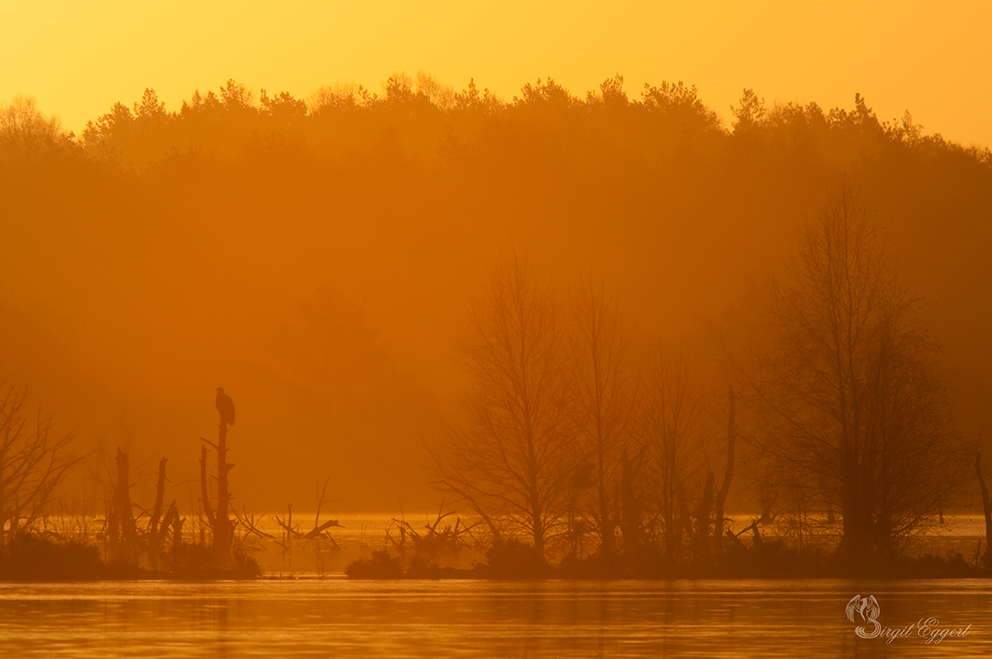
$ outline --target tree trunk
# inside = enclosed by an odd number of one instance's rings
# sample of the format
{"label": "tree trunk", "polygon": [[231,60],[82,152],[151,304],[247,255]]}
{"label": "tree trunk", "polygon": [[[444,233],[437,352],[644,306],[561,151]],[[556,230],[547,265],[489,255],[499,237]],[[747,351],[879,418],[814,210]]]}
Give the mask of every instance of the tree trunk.
{"label": "tree trunk", "polygon": [[163,457],[159,464],[156,498],[149,524],[148,541],[148,559],[152,569],[158,571],[161,554],[161,544],[160,540],[159,527],[161,519],[165,485],[166,479],[166,467],[167,459]]}
{"label": "tree trunk", "polygon": [[[621,457],[621,515],[620,520],[623,554],[629,557],[638,553],[642,545],[641,504],[637,496],[634,485],[636,470],[625,449]],[[635,457],[635,461],[641,461],[646,449],[642,448]]]}
{"label": "tree trunk", "polygon": [[227,421],[222,418],[219,425],[219,435],[217,447],[218,459],[218,491],[214,525],[214,553],[219,567],[230,567],[232,560],[231,552],[233,541],[233,525],[228,516],[231,496],[228,487],[228,473],[233,466],[226,462],[227,446],[226,448]]}
{"label": "tree trunk", "polygon": [[598,469],[597,488],[599,511],[599,528],[601,539],[600,554],[606,557],[612,557],[616,552],[616,541],[614,531],[615,522],[611,512],[611,504],[609,495],[610,484],[607,480],[606,471],[605,448],[602,436],[598,443]]}
{"label": "tree trunk", "polygon": [[714,532],[715,548],[718,551],[722,550],[725,537],[724,531],[725,505],[734,473],[734,464],[736,432],[735,421],[735,400],[733,387],[729,386],[729,409],[728,430],[727,463],[722,485],[717,495],[715,505],[715,528]]}
{"label": "tree trunk", "polygon": [[990,561],[992,554],[989,550],[989,542],[992,541],[992,501],[981,468],[981,454],[978,452],[975,459],[975,467],[981,490],[986,532],[986,549],[984,558],[986,565],[992,567],[992,561]]}
{"label": "tree trunk", "polygon": [[713,510],[714,496],[714,478],[712,472],[708,472],[703,494],[696,512],[695,560],[700,562],[707,556],[710,543],[710,521]]}
{"label": "tree trunk", "polygon": [[132,508],[129,491],[129,455],[118,448],[116,457],[117,479],[111,502],[108,518],[108,537],[109,543],[108,552],[110,561],[117,564],[132,565],[137,561],[136,548],[137,534],[132,512]]}

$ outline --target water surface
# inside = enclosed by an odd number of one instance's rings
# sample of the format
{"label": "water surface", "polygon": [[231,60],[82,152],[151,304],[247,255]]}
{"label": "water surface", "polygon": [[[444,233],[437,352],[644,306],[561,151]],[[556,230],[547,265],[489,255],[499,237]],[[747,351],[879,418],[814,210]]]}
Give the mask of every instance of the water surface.
{"label": "water surface", "polygon": [[[109,582],[86,584],[0,584],[0,656],[7,657],[766,657],[793,656],[816,657],[869,656],[941,657],[992,656],[992,580],[962,580],[875,582],[834,580],[730,581],[495,582],[474,580],[371,582],[332,578],[323,580],[266,580],[244,583]],[[858,639],[844,611],[853,594],[874,595],[880,604],[879,623],[902,628],[926,617],[937,617],[941,626],[972,626],[967,636],[933,644],[916,635],[885,643],[882,638]]]}

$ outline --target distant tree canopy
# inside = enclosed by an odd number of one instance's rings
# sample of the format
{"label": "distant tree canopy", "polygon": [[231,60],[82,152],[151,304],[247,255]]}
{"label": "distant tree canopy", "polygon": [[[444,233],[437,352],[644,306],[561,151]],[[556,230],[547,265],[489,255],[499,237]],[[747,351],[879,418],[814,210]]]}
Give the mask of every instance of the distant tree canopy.
{"label": "distant tree canopy", "polygon": [[[907,187],[916,194],[931,192],[934,206],[952,194],[965,206],[986,201],[992,177],[992,150],[966,147],[924,132],[907,111],[901,119],[881,120],[858,93],[852,109],[823,109],[815,103],[767,103],[749,88],[723,118],[700,98],[696,87],[679,82],[644,85],[638,96],[628,96],[620,74],[580,98],[550,78],[527,84],[512,100],[500,99],[471,80],[460,92],[421,72],[416,77],[394,73],[377,93],[356,85],[327,85],[303,100],[229,80],[216,91],[196,92],[177,109],[167,109],[151,88],[130,106],[120,101],[74,136],[56,120],[42,115],[31,100],[18,99],[0,108],[0,190],[16,196],[52,186],[62,173],[71,177],[56,187],[78,203],[74,185],[102,194],[92,184],[124,189],[155,205],[158,196],[190,198],[229,209],[225,189],[253,190],[239,198],[251,212],[283,212],[296,205],[305,216],[347,208],[361,195],[380,203],[432,205],[450,210],[498,195],[518,201],[536,213],[595,217],[601,212],[650,214],[653,200],[667,198],[665,209],[698,208],[700,199],[718,189],[746,204],[752,190],[773,188],[816,199],[831,180],[856,171],[867,189]],[[333,210],[306,196],[319,187],[336,200]]]}
{"label": "distant tree canopy", "polygon": [[41,116],[30,99],[17,98],[0,111],[0,149],[7,162],[53,149],[80,147],[89,158],[138,169],[191,153],[224,159],[262,151],[272,156],[294,145],[317,157],[340,156],[360,145],[392,146],[426,159],[510,148],[544,134],[538,143],[562,145],[554,137],[565,137],[590,158],[621,150],[631,155],[702,152],[744,146],[756,154],[786,158],[814,158],[830,166],[850,166],[863,157],[957,157],[988,167],[992,162],[989,148],[966,148],[922,131],[907,111],[900,120],[881,121],[858,93],[853,110],[823,110],[816,104],[776,103],[770,107],[749,88],[730,112],[730,126],[699,97],[697,89],[680,81],[645,85],[638,97],[629,99],[619,73],[580,99],[550,78],[528,84],[509,102],[470,82],[459,92],[422,72],[415,76],[392,74],[378,94],[355,85],[325,86],[305,99],[261,89],[258,94],[241,82],[229,79],[218,91],[196,92],[176,110],[169,111],[150,87],[131,106],[117,101],[107,113],[88,123],[80,136],[67,135],[56,120]]}
{"label": "distant tree canopy", "polygon": [[[176,110],[167,109],[151,88],[130,106],[119,101],[105,114],[89,122],[79,136],[67,133],[57,120],[43,116],[31,100],[19,98],[0,108],[0,169],[23,170],[25,163],[49,163],[33,180],[37,186],[50,179],[51,167],[85,169],[91,177],[138,172],[150,183],[173,189],[179,179],[207,184],[220,177],[233,182],[263,182],[265,187],[336,181],[347,191],[375,190],[384,175],[393,189],[416,190],[440,173],[469,199],[491,184],[516,182],[528,196],[540,197],[549,184],[568,192],[583,188],[584,179],[609,188],[665,178],[674,190],[687,190],[686,180],[706,188],[728,179],[744,187],[773,177],[805,187],[813,179],[820,191],[825,176],[873,167],[886,179],[910,169],[924,177],[990,179],[992,153],[988,148],[966,147],[923,132],[908,110],[900,120],[883,121],[857,93],[853,109],[824,110],[815,103],[767,103],[749,88],[724,120],[699,97],[697,88],[680,82],[647,83],[636,97],[629,97],[618,73],[581,99],[550,78],[527,84],[511,101],[500,99],[471,80],[460,92],[421,72],[414,77],[394,73],[377,93],[356,85],[325,86],[301,100],[286,92],[255,91],[239,81],[229,80],[216,91],[196,92]],[[6,178],[12,189],[24,189],[24,171]]]}

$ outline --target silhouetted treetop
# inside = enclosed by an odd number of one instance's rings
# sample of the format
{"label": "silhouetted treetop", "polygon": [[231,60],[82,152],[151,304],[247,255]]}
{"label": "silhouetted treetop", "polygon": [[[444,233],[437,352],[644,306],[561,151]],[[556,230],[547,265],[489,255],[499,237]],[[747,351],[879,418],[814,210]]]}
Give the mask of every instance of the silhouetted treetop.
{"label": "silhouetted treetop", "polygon": [[720,121],[718,115],[704,104],[698,95],[697,86],[688,87],[680,81],[676,84],[664,82],[659,86],[652,86],[646,83],[642,93],[643,105],[649,112],[658,113],[669,121],[697,131],[720,129]]}
{"label": "silhouetted treetop", "polygon": [[566,110],[578,105],[580,101],[567,90],[550,78],[543,82],[539,77],[536,84],[526,83],[522,89],[522,97],[514,99],[516,107],[535,107],[552,108],[560,110]]}
{"label": "silhouetted treetop", "polygon": [[753,130],[761,126],[766,114],[764,99],[758,97],[752,89],[744,88],[738,107],[731,107],[731,112],[734,118],[732,129],[734,133],[738,134]]}
{"label": "silhouetted treetop", "polygon": [[64,130],[59,120],[55,117],[46,117],[37,109],[35,99],[18,96],[8,104],[0,106],[0,163],[16,166],[18,162],[38,160],[56,151],[71,149],[73,145],[73,137]]}
{"label": "silhouetted treetop", "polygon": [[80,137],[66,135],[56,120],[40,116],[31,100],[17,99],[4,106],[0,140],[7,158],[30,158],[47,149],[81,147],[90,158],[123,167],[141,169],[154,162],[193,150],[224,160],[238,158],[249,143],[257,143],[259,136],[282,135],[305,144],[306,151],[323,158],[364,151],[386,138],[396,153],[404,152],[425,163],[454,153],[449,143],[467,144],[507,156],[538,134],[554,134],[568,140],[569,148],[593,161],[599,149],[623,148],[653,159],[668,152],[683,157],[695,153],[711,157],[727,149],[777,161],[793,158],[841,169],[882,157],[957,155],[958,161],[990,166],[989,149],[966,148],[924,132],[907,111],[900,120],[881,121],[861,94],[855,94],[853,108],[824,110],[817,104],[776,103],[769,106],[751,89],[745,88],[738,104],[730,108],[729,126],[701,99],[696,86],[678,82],[645,83],[639,98],[628,98],[621,73],[609,78],[582,100],[551,78],[525,84],[509,103],[471,81],[460,92],[421,71],[415,77],[396,72],[385,81],[379,94],[357,85],[341,84],[322,87],[303,100],[287,92],[255,94],[245,83],[229,79],[215,91],[197,91],[176,110],[170,112],[149,87],[131,107],[120,101],[87,125]]}

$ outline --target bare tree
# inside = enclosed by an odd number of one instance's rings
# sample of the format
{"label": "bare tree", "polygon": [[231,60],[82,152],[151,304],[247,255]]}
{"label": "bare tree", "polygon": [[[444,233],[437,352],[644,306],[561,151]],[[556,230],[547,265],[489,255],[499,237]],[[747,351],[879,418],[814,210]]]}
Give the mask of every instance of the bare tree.
{"label": "bare tree", "polygon": [[787,469],[799,469],[807,486],[819,490],[812,495],[843,513],[842,549],[855,555],[893,551],[893,542],[925,524],[965,472],[960,445],[952,435],[945,391],[936,377],[934,362],[936,348],[918,321],[918,298],[902,284],[889,258],[883,240],[855,196],[845,189],[827,204],[818,220],[808,226],[792,265],[790,282],[777,286],[770,316],[773,338],[770,353],[756,360],[754,368],[737,368],[773,430],[759,446]]}
{"label": "bare tree", "polygon": [[[587,474],[591,501],[585,502],[600,539],[600,555],[611,556],[617,552],[616,531],[621,518],[621,482],[623,455],[632,448],[633,398],[625,361],[625,345],[617,303],[606,295],[603,285],[596,286],[589,282],[573,297],[573,356],[576,370],[574,416],[577,435],[577,474]],[[579,479],[573,477],[573,488]]]}
{"label": "bare tree", "polygon": [[700,470],[702,458],[697,434],[702,413],[701,398],[693,385],[688,369],[681,360],[671,366],[660,359],[648,377],[643,393],[641,430],[650,449],[655,469],[654,503],[661,526],[661,544],[665,557],[675,562],[681,558],[686,537],[692,534],[689,491]]}
{"label": "bare tree", "polygon": [[3,381],[0,387],[6,387],[0,398],[0,548],[5,545],[7,536],[23,528],[29,528],[40,518],[53,491],[63,479],[69,469],[79,461],[79,457],[69,451],[74,436],[70,433],[61,436],[55,435],[53,417],[43,415],[40,409],[32,416],[26,408],[27,388]]}
{"label": "bare tree", "polygon": [[543,556],[549,535],[553,533],[565,514],[570,474],[567,449],[572,436],[569,420],[570,376],[561,310],[550,288],[537,285],[521,263],[513,262],[495,272],[484,295],[472,309],[470,331],[463,344],[464,363],[471,378],[471,387],[465,400],[467,423],[461,428],[452,429],[446,441],[432,452],[441,487],[459,496],[476,510],[497,536],[505,524],[530,536],[536,551]]}
{"label": "bare tree", "polygon": [[17,96],[8,104],[0,104],[0,165],[7,161],[13,163],[34,159],[66,143],[69,138],[58,119],[54,117],[45,117],[37,108],[35,98]]}

